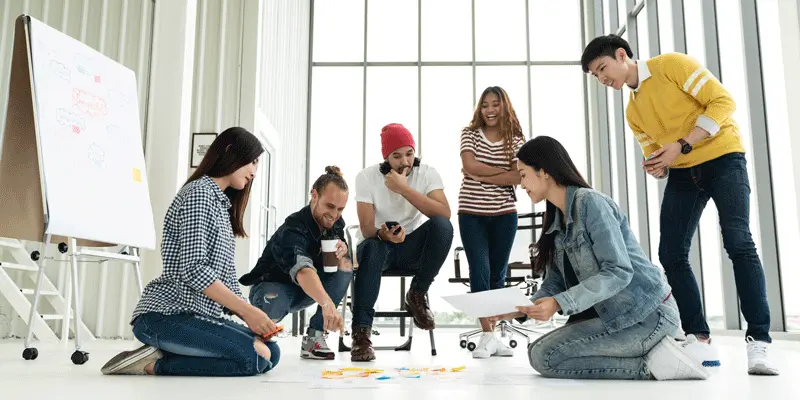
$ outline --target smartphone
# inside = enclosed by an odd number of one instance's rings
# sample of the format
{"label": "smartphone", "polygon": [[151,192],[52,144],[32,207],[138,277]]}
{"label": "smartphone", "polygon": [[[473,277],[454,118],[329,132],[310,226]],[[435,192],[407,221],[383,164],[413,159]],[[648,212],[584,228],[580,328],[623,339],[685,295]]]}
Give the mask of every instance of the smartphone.
{"label": "smartphone", "polygon": [[[392,234],[397,234],[399,231],[399,227],[400,229],[399,223],[395,221],[386,221],[385,224],[388,230],[391,231]],[[397,229],[392,229],[395,227],[397,227]]]}

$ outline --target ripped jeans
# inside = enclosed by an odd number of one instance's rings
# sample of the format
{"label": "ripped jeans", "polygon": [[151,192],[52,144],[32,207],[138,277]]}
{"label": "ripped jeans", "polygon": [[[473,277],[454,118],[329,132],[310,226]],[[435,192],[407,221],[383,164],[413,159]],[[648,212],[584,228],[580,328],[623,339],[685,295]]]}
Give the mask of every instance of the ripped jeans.
{"label": "ripped jeans", "polygon": [[133,322],[133,335],[143,343],[160,349],[164,357],[156,361],[154,370],[156,375],[188,376],[250,376],[265,373],[276,366],[280,358],[280,350],[276,342],[266,342],[271,354],[270,360],[261,357],[254,348],[255,334],[247,327],[229,320],[209,318],[195,314],[186,313],[169,315],[152,312],[138,316]]}
{"label": "ripped jeans", "polygon": [[[250,292],[249,299],[251,304],[265,312],[273,321],[281,321],[287,314],[299,311],[312,305],[316,302],[305,293],[300,285],[266,281],[253,286]],[[335,306],[339,305],[347,290],[352,279],[353,271],[339,270],[333,273],[326,273],[318,269],[319,277],[323,287]],[[324,321],[321,307],[318,306],[316,312],[309,321],[309,328],[320,332],[324,332]]]}

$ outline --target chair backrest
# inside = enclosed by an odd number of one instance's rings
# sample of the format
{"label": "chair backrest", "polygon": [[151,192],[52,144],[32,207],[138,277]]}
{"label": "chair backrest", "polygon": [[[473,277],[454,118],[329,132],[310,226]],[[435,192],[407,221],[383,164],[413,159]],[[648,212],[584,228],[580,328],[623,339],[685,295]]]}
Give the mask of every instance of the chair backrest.
{"label": "chair backrest", "polygon": [[[535,277],[539,274],[534,273],[534,247],[537,240],[537,230],[542,229],[544,220],[544,212],[534,212],[530,213],[525,213],[517,215],[519,220],[517,230],[520,231],[528,230],[532,231],[532,240],[528,247],[528,263],[510,263],[507,275],[507,279],[511,278],[513,270],[517,270],[524,269],[530,271],[530,276]],[[527,219],[531,221],[528,223],[522,223],[522,221]],[[513,268],[516,266],[522,268]]]}
{"label": "chair backrest", "polygon": [[347,239],[348,249],[348,254],[352,262],[354,270],[357,269],[357,264],[358,264],[356,251],[358,244],[358,231],[361,227],[358,225],[347,225],[344,230]]}

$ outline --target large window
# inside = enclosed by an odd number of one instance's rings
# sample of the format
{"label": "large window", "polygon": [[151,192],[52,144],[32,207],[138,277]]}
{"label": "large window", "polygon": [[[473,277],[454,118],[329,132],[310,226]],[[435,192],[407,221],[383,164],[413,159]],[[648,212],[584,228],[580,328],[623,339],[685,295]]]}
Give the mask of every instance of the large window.
{"label": "large window", "polygon": [[[800,275],[793,266],[800,253],[796,244],[800,239],[800,230],[798,226],[797,179],[794,175],[796,159],[793,155],[790,127],[786,101],[791,94],[784,78],[797,68],[795,58],[788,57],[782,43],[791,29],[781,30],[780,3],[769,1],[738,0],[724,6],[699,0],[669,1],[647,1],[640,9],[632,8],[638,1],[604,1],[604,33],[617,32],[617,26],[611,26],[613,4],[618,4],[619,22],[629,28],[635,20],[636,29],[626,29],[624,37],[632,41],[636,58],[645,59],[660,54],[677,51],[689,54],[716,74],[738,105],[733,117],[737,122],[745,151],[750,181],[750,229],[767,277],[767,290],[771,309],[783,308],[787,330],[800,330],[800,296],[789,289]],[[700,221],[699,251],[689,258],[702,269],[703,297],[707,319],[712,329],[736,329],[738,324],[744,329],[748,325],[737,312],[736,288],[733,278],[733,266],[722,243],[717,207],[710,200]],[[631,225],[636,226],[636,219],[648,218],[651,243],[651,258],[657,263],[660,193],[659,182],[647,176],[645,188],[639,187],[630,169],[638,160],[628,159],[628,196]],[[627,102],[626,90],[622,108],[615,103],[615,95],[608,93],[609,128],[611,141],[615,143],[617,135],[630,135],[626,124],[619,126],[619,115]],[[624,156],[611,146],[608,156],[613,160],[623,157],[630,158],[633,148],[626,146]],[[774,209],[775,218],[764,218],[763,206]],[[613,187],[615,198],[625,197],[616,181]],[[614,160],[612,176],[621,176],[618,163]],[[753,43],[756,32],[759,36],[758,48],[745,46]],[[745,18],[757,15],[757,24],[749,23]],[[747,71],[751,66],[758,64],[762,71]],[[764,171],[772,178],[771,193],[766,188],[770,187]],[[644,200],[636,194],[644,189],[648,193]],[[773,318],[773,329],[778,331],[780,322]],[[747,63],[755,57],[761,58],[758,63]],[[763,105],[758,95],[763,90]],[[777,259],[777,264],[764,261]]]}
{"label": "large window", "polygon": [[[470,121],[479,95],[486,86],[501,86],[508,92],[526,136],[548,135],[557,138],[566,146],[578,167],[585,175],[588,168],[583,81],[579,60],[582,49],[580,1],[555,2],[546,0],[428,0],[422,1],[338,0],[314,2],[313,29],[309,179],[312,183],[327,165],[335,164],[341,167],[351,188],[351,197],[344,214],[347,225],[358,225],[354,195],[355,176],[363,168],[381,162],[380,128],[390,122],[402,123],[412,132],[418,145],[418,155],[441,174],[453,213],[451,221],[456,229],[452,249],[461,245],[457,216],[458,194],[462,176],[459,149],[459,133]],[[440,297],[467,292],[466,286],[446,282],[453,274],[452,250],[430,292],[430,302],[440,324],[473,323],[456,312]],[[399,307],[396,278],[384,280],[376,309],[395,309]],[[510,261],[527,261],[531,234],[516,234]],[[529,212],[534,208],[523,191],[519,189],[517,206],[520,213]],[[468,266],[462,253],[462,275],[467,275]]]}

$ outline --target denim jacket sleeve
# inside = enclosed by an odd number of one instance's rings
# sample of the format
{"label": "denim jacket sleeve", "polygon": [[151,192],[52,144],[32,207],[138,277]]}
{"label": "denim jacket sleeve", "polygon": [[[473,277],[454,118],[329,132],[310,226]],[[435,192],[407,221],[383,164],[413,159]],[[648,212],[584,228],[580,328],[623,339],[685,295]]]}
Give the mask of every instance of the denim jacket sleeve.
{"label": "denim jacket sleeve", "polygon": [[292,281],[297,284],[297,273],[304,268],[314,268],[313,259],[308,250],[308,240],[302,229],[295,226],[287,226],[287,230],[283,232],[281,244],[276,250],[279,253],[274,256],[278,263],[277,263],[284,272],[290,275]]}
{"label": "denim jacket sleeve", "polygon": [[551,297],[566,290],[566,286],[562,275],[552,262],[546,269],[545,277],[540,288],[538,289],[530,299],[533,302],[540,298]]}
{"label": "denim jacket sleeve", "polygon": [[599,265],[599,273],[582,280],[579,284],[572,287],[566,291],[554,296],[565,315],[571,315],[579,313],[617,294],[629,284],[633,276],[633,269],[615,211],[607,201],[599,195],[587,194],[581,201],[582,205],[579,211],[589,237],[592,252]]}

